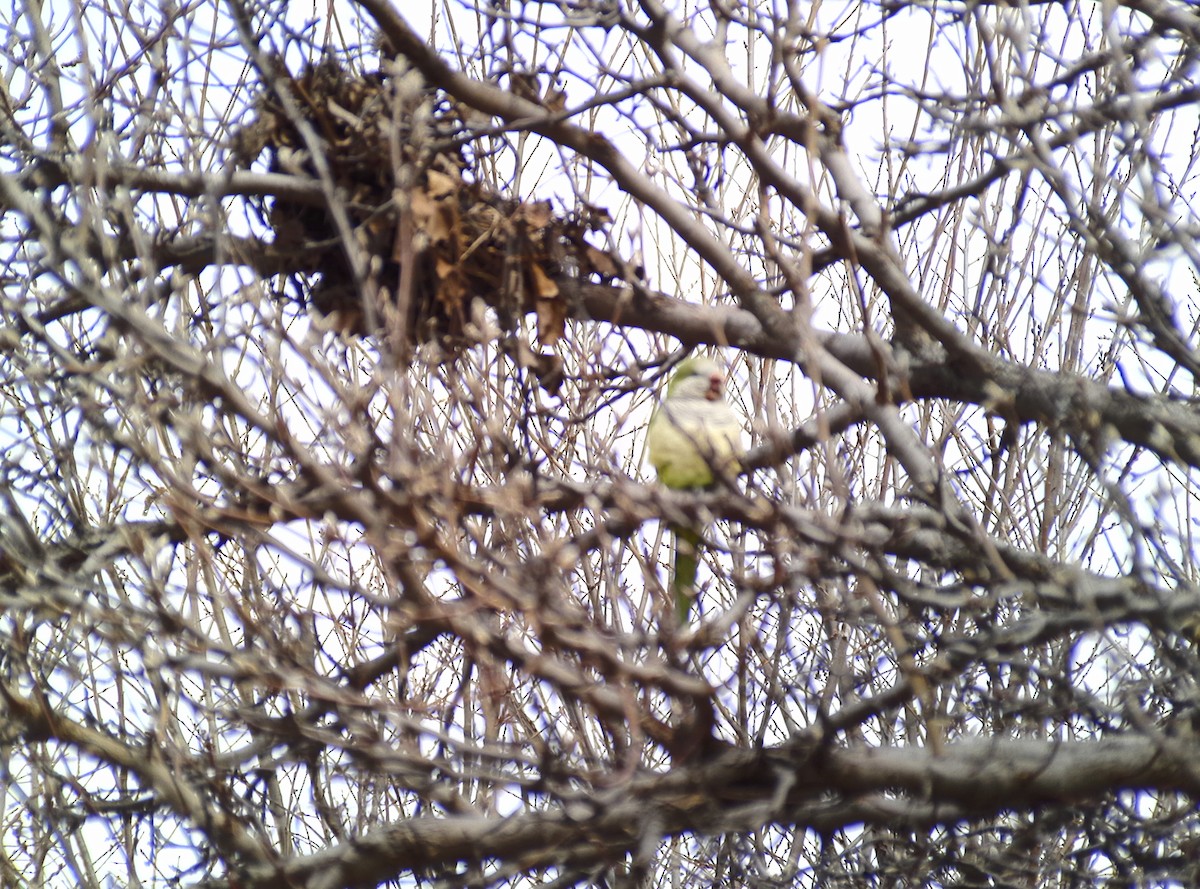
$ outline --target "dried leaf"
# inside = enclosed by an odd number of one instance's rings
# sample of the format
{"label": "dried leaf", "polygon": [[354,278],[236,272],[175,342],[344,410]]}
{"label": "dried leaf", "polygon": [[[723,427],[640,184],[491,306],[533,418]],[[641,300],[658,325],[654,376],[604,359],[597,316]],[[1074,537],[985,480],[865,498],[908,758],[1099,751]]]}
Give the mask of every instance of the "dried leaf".
{"label": "dried leaf", "polygon": [[524,71],[512,71],[510,75],[509,89],[512,93],[529,101],[538,102],[540,91],[538,84],[538,78],[536,73]]}
{"label": "dried leaf", "polygon": [[539,341],[545,346],[554,346],[565,332],[565,322],[567,315],[567,307],[565,301],[561,299],[538,299],[536,305],[536,311]]}
{"label": "dried leaf", "polygon": [[460,269],[451,265],[437,290],[437,299],[446,309],[448,314],[453,317],[461,317],[468,292],[467,283]]}
{"label": "dried leaf", "polygon": [[588,230],[597,231],[611,224],[613,220],[606,208],[584,201],[579,212],[579,216]]}
{"label": "dried leaf", "polygon": [[566,92],[552,87],[548,87],[542,102],[543,106],[548,110],[554,113],[558,113],[564,111],[566,107]]}
{"label": "dried leaf", "polygon": [[409,194],[410,208],[414,222],[422,227],[436,213],[436,203],[424,189],[413,189]]}
{"label": "dried leaf", "polygon": [[615,278],[620,276],[620,268],[608,252],[599,249],[591,245],[587,245],[585,252],[588,264],[594,272],[604,278]]}
{"label": "dried leaf", "polygon": [[557,395],[565,379],[565,368],[563,359],[555,354],[542,354],[536,371],[541,388],[552,396]]}
{"label": "dried leaf", "polygon": [[538,380],[540,386],[551,395],[556,395],[564,381],[565,373],[563,360],[558,354],[537,352],[523,338],[516,341],[516,361],[521,368],[533,374]]}
{"label": "dried leaf", "polygon": [[459,184],[451,175],[431,169],[426,171],[427,189],[429,196],[433,199],[441,199],[454,193],[457,189]]}
{"label": "dried leaf", "polygon": [[539,342],[547,346],[553,346],[561,337],[565,330],[565,321],[568,313],[566,302],[560,295],[559,287],[537,263],[529,266],[536,300],[535,309],[537,317]]}
{"label": "dried leaf", "polygon": [[453,209],[444,202],[437,201],[424,189],[414,189],[410,196],[410,209],[414,225],[426,233],[433,242],[445,241],[453,231]]}
{"label": "dried leaf", "polygon": [[531,229],[543,229],[550,225],[554,218],[553,210],[549,200],[521,204],[516,214],[517,218],[524,222]]}
{"label": "dried leaf", "polygon": [[533,286],[535,294],[538,299],[546,299],[555,297],[559,295],[559,288],[553,279],[551,279],[540,265],[535,263],[530,266],[531,276],[533,280]]}

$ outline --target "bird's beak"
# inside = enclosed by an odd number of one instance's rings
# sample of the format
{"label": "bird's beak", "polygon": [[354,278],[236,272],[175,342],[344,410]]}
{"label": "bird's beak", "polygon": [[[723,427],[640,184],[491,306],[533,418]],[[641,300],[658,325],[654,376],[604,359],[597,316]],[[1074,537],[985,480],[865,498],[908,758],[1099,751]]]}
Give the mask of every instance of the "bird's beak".
{"label": "bird's beak", "polygon": [[706,395],[707,400],[713,401],[718,400],[722,397],[722,393],[724,378],[720,373],[714,373],[710,378],[710,385]]}

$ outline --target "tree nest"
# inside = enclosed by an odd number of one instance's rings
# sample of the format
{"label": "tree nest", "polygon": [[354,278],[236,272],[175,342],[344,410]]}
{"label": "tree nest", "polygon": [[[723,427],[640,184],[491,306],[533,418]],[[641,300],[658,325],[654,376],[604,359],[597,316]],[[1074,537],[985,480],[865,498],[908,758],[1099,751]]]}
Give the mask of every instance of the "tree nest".
{"label": "tree nest", "polygon": [[536,312],[539,342],[551,346],[563,333],[574,281],[610,281],[622,276],[624,265],[616,255],[587,243],[588,233],[602,232],[610,220],[606,212],[589,206],[568,215],[556,215],[548,201],[525,201],[505,196],[480,182],[462,148],[466,133],[457,106],[422,83],[416,73],[351,75],[336,61],[328,58],[293,77],[281,70],[268,78],[272,86],[255,100],[255,119],[234,136],[234,158],[246,167],[267,150],[271,172],[307,175],[331,185],[345,218],[338,220],[331,200],[318,204],[276,195],[266,215],[280,250],[295,257],[301,300],[340,329],[361,334],[402,333],[401,342],[462,343],[472,301],[477,297],[496,310],[503,326],[510,329],[517,313]]}

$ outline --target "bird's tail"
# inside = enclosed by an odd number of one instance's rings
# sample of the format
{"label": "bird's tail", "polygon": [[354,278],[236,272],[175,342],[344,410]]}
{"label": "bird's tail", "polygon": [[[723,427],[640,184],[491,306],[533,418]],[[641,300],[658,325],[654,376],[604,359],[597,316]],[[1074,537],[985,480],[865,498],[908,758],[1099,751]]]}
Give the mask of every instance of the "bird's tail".
{"label": "bird's tail", "polygon": [[695,585],[698,568],[698,557],[701,535],[695,529],[672,525],[675,541],[674,567],[671,588],[674,597],[678,626],[685,626],[688,622],[689,615],[696,597]]}

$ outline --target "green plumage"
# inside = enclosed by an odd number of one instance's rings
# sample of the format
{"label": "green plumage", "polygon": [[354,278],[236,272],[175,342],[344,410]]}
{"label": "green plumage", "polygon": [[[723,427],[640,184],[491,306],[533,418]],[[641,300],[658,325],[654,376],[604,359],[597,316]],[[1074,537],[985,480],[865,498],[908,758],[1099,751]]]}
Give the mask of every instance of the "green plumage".
{"label": "green plumage", "polygon": [[698,555],[702,537],[696,530],[673,524],[670,527],[675,537],[675,550],[671,588],[674,599],[677,622],[679,626],[685,626],[688,622],[690,612],[695,600],[695,583],[698,570]]}
{"label": "green plumage", "polygon": [[[732,475],[738,471],[742,425],[722,395],[724,378],[719,366],[709,358],[694,358],[681,363],[668,385],[666,395],[651,419],[647,435],[648,454],[661,482],[669,488],[701,490],[712,487],[720,474]],[[675,558],[671,584],[680,625],[686,624],[694,600],[699,548],[702,538],[700,529],[672,525],[675,541]]]}

